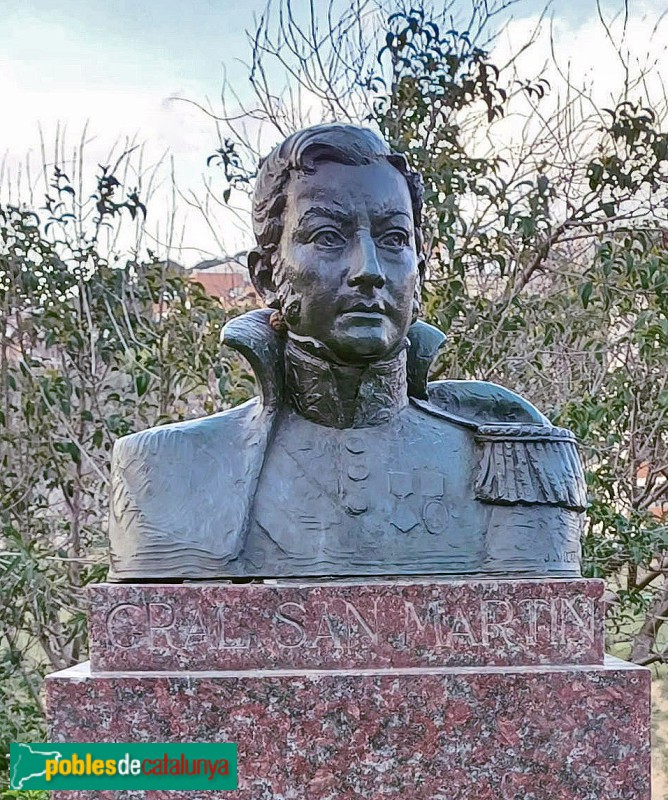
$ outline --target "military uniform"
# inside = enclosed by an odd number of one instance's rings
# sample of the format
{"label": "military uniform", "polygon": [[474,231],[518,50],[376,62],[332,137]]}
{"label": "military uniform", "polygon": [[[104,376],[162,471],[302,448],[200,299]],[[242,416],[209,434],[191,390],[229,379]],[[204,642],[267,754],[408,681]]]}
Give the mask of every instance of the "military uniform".
{"label": "military uniform", "polygon": [[514,393],[489,383],[462,381],[426,382],[427,369],[444,336],[430,326],[416,322],[409,333],[410,346],[362,370],[338,363],[315,347],[290,340],[286,346],[268,324],[268,311],[254,311],[227,324],[224,339],[249,359],[259,379],[262,396],[232,410],[198,420],[151,429],[117,441],[112,464],[111,580],[402,574],[578,575],[585,492],[582,472],[572,434],[551,425],[535,408]]}

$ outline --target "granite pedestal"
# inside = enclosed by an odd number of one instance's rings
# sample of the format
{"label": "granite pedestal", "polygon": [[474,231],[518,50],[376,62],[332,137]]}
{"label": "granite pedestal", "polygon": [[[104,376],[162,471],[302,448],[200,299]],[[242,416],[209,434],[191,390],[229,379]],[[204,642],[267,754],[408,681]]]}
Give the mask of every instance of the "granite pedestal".
{"label": "granite pedestal", "polygon": [[[239,747],[239,790],[225,795],[246,800],[340,800],[388,797],[428,800],[650,800],[650,671],[603,656],[602,582],[584,580],[546,580],[460,581],[408,579],[388,581],[281,582],[256,584],[102,585],[90,589],[91,662],[50,676],[46,688],[51,741],[185,742],[234,741]],[[57,792],[56,800],[144,798],[148,800],[209,800],[220,792]]]}

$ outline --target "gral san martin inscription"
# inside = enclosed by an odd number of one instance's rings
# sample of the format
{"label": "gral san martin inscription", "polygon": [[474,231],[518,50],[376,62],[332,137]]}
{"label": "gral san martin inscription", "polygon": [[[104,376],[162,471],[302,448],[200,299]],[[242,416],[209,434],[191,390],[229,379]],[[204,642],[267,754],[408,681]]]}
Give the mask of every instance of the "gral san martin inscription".
{"label": "gral san martin inscription", "polygon": [[[378,605],[379,598],[375,598],[371,609],[363,613],[350,601],[315,603],[311,610],[300,602],[287,601],[277,605],[268,634],[278,648],[321,648],[353,650],[366,645],[378,645],[382,639],[399,648],[412,646],[425,649],[489,646],[496,637],[510,648],[537,643],[540,627],[554,644],[565,644],[572,638],[594,640],[594,609],[592,600],[578,603],[573,598],[524,598],[513,603],[508,600],[483,600],[474,608],[465,609],[460,606],[448,609],[437,600],[417,609],[415,602],[403,601],[402,630],[398,633],[395,625],[390,625],[391,632],[382,630],[384,619],[379,620]],[[215,607],[206,616],[200,612],[186,620],[177,620],[175,607],[168,603],[150,603],[143,605],[125,603],[117,605],[108,614],[107,627],[110,644],[121,648],[166,646],[175,650],[188,649],[203,643],[221,650],[263,648],[263,633],[250,629],[241,636],[232,637],[226,632],[228,611],[224,606]]]}
{"label": "gral san martin inscription", "polygon": [[[342,668],[363,664],[367,667],[542,663],[548,658],[595,664],[603,652],[600,640],[600,584],[577,581],[540,582],[373,584],[362,588],[343,585],[315,586],[205,586],[181,587],[178,602],[172,586],[115,587],[115,599],[105,593],[106,605],[95,607],[95,592],[91,622],[100,632],[98,652],[92,654],[94,667],[112,659],[116,669],[120,659],[125,669],[174,668],[197,668],[198,663],[233,669],[253,664],[254,668]],[[240,595],[240,590],[253,593],[253,607],[262,611],[249,617]]]}

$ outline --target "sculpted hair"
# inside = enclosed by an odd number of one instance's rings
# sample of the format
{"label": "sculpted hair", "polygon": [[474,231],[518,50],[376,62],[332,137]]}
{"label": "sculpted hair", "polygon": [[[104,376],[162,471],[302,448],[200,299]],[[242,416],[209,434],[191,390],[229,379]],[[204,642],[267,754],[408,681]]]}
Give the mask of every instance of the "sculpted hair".
{"label": "sculpted hair", "polygon": [[333,123],[315,126],[301,130],[289,136],[261,161],[253,197],[252,218],[257,247],[248,252],[248,261],[252,276],[260,261],[270,270],[271,257],[278,247],[283,229],[283,214],[286,202],[285,190],[292,171],[314,172],[319,162],[332,162],[357,166],[369,164],[385,159],[403,175],[407,182],[411,199],[415,237],[421,280],[424,275],[423,239],[422,234],[423,181],[420,174],[410,170],[404,156],[391,151],[386,143],[371,130],[351,125]]}

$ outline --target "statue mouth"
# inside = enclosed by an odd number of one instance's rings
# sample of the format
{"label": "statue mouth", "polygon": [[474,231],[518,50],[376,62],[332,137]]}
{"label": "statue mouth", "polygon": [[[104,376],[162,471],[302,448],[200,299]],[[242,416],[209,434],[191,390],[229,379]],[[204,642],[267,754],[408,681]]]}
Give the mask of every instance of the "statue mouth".
{"label": "statue mouth", "polygon": [[381,303],[374,301],[358,301],[348,306],[344,307],[341,313],[346,314],[364,314],[376,316],[385,314],[385,308]]}

